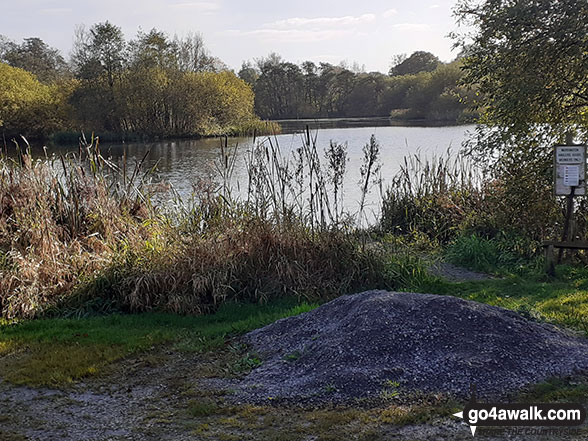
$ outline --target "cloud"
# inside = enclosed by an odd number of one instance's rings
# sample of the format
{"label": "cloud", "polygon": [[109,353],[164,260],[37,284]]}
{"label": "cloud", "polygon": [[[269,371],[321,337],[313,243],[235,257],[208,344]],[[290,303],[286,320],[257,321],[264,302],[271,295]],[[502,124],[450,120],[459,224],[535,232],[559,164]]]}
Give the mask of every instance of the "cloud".
{"label": "cloud", "polygon": [[312,18],[302,17],[295,17],[279,20],[262,25],[261,28],[252,30],[229,30],[227,33],[232,36],[250,36],[257,37],[263,40],[285,42],[296,42],[300,43],[322,41],[340,38],[351,35],[362,35],[356,28],[362,25],[375,21],[377,17],[374,13],[355,16],[327,17],[316,17]]}
{"label": "cloud", "polygon": [[259,29],[248,31],[234,30],[230,30],[225,33],[226,35],[242,37],[250,36],[262,38],[262,40],[286,42],[294,42],[301,43],[321,41],[340,38],[353,33],[353,32],[346,30],[311,30],[289,29]]}
{"label": "cloud", "polygon": [[373,21],[377,18],[375,14],[364,14],[359,16],[327,17],[308,18],[298,17],[290,18],[276,21],[265,25],[264,27],[271,29],[287,29],[294,28],[298,29],[302,27],[313,28],[324,28],[342,26],[358,25],[368,23]]}
{"label": "cloud", "polygon": [[178,9],[192,9],[196,10],[209,12],[214,11],[220,9],[220,4],[214,2],[208,1],[202,1],[200,2],[188,2],[171,4],[170,7]]}
{"label": "cloud", "polygon": [[325,54],[316,54],[318,55],[314,55],[306,57],[309,61],[312,61],[316,63],[326,62],[331,63],[337,63],[345,57],[343,55]]}
{"label": "cloud", "polygon": [[384,18],[389,18],[396,15],[399,12],[395,9],[389,9],[382,14]]}
{"label": "cloud", "polygon": [[[375,14],[367,13],[362,15],[334,17],[294,17],[263,24],[260,28],[251,30],[241,30],[235,29],[226,31],[227,35],[235,37],[256,37],[264,41],[291,42],[303,43],[337,39],[350,36],[357,37],[363,37],[368,34],[360,31],[365,30],[364,25],[374,22],[379,18]],[[418,32],[430,29],[430,25],[417,23],[399,23],[390,25],[392,29],[407,32]],[[398,13],[395,9],[389,9],[381,15],[387,18]]]}
{"label": "cloud", "polygon": [[434,4],[430,6],[429,9],[435,9],[440,7],[440,5],[436,4]]}
{"label": "cloud", "polygon": [[397,30],[404,31],[422,31],[430,29],[430,26],[426,24],[414,23],[400,23],[398,24],[394,24],[392,27]]}

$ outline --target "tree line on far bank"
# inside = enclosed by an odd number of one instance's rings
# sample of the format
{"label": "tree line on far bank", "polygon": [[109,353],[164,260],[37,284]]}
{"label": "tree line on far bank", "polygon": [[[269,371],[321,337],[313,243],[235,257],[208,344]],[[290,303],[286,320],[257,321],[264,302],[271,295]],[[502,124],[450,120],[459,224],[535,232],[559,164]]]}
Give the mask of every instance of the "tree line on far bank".
{"label": "tree line on far bank", "polygon": [[79,28],[76,32],[70,63],[66,62],[59,52],[37,38],[28,38],[20,45],[3,38],[0,43],[0,125],[5,133],[35,136],[46,136],[59,131],[76,131],[83,130],[117,134],[135,134],[152,137],[191,136],[230,133],[257,126],[260,122],[254,113],[254,96],[250,86],[240,79],[219,60],[209,55],[200,36],[196,34],[171,38],[164,33],[154,29],[146,33],[140,30],[134,39],[126,41],[120,28],[108,22],[95,24],[89,29]]}
{"label": "tree line on far bank", "polygon": [[76,30],[70,61],[39,38],[28,38],[19,44],[0,36],[0,128],[5,135],[48,136],[57,132],[93,131],[101,133],[155,137],[200,136],[276,128],[264,125],[259,119],[391,116],[398,118],[452,121],[462,121],[472,118],[464,102],[473,92],[459,85],[462,74],[460,59],[446,65],[428,52],[416,52],[409,57],[396,57],[389,75],[323,63],[304,62],[300,66],[285,61],[276,54],[244,64],[238,75],[206,50],[201,35],[193,34],[183,37],[171,37],[155,28],[148,32],[139,31],[133,39],[127,41],[120,28],[107,21]]}
{"label": "tree line on far bank", "polygon": [[351,68],[343,63],[337,66],[327,63],[304,62],[299,65],[285,61],[277,53],[253,62],[244,62],[238,75],[250,84],[255,92],[255,110],[259,117],[273,119],[342,117],[388,117],[407,120],[414,119],[433,121],[464,122],[473,119],[474,115],[470,109],[476,91],[472,88],[467,88],[460,83],[463,75],[461,58],[446,64],[429,52],[417,51],[409,57],[402,55],[394,57],[393,64],[388,75],[378,72],[364,72],[356,66]]}

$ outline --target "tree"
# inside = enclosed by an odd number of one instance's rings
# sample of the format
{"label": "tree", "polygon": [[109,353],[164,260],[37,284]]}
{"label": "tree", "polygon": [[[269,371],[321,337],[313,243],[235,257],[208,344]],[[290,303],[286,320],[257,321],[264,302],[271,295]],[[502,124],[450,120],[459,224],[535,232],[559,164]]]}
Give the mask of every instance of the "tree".
{"label": "tree", "polygon": [[43,84],[31,73],[19,68],[12,67],[4,63],[0,63],[0,130],[9,135],[44,136],[59,128],[63,127],[64,123],[62,118],[64,114],[65,98],[63,94],[58,91],[56,86],[51,86]]}
{"label": "tree", "polygon": [[392,56],[391,61],[391,66],[390,73],[388,74],[392,75],[392,69],[399,65],[407,59],[408,57],[406,53],[402,53],[400,54],[396,54]]}
{"label": "tree", "polygon": [[386,81],[388,77],[380,73],[364,73],[356,76],[353,87],[346,100],[347,104],[346,115],[351,116],[358,116],[365,117],[387,115],[391,109],[381,109],[381,103]]}
{"label": "tree", "polygon": [[239,78],[243,80],[251,86],[254,87],[256,82],[259,77],[260,73],[253,65],[250,61],[246,61],[248,62],[243,62],[241,68],[238,73]]}
{"label": "tree", "polygon": [[475,138],[470,142],[471,151],[490,168],[494,178],[492,196],[508,209],[503,211],[513,219],[521,220],[520,224],[530,223],[537,228],[522,228],[536,240],[543,240],[562,219],[562,210],[553,194],[552,145],[564,141],[572,134],[585,141],[588,135],[588,3],[584,0],[460,0],[455,9],[457,19],[468,26],[467,35],[457,35],[457,45],[462,48],[466,84],[479,87],[478,107],[483,115]]}
{"label": "tree", "polygon": [[499,128],[503,140],[531,136],[548,143],[560,140],[565,132],[577,130],[579,136],[585,139],[588,131],[588,43],[588,3],[584,0],[534,0],[530,1],[500,0],[461,0],[454,11],[458,20],[474,27],[473,39],[456,36],[466,55],[464,59],[465,81],[470,84],[478,84],[481,95],[478,105],[483,111],[483,123]]}
{"label": "tree", "polygon": [[286,118],[295,118],[299,117],[300,104],[304,101],[303,91],[304,85],[304,80],[302,72],[298,66],[292,63],[282,62],[280,57],[275,54],[271,54],[266,58],[258,61],[259,68],[261,73],[255,84],[255,104],[257,113],[262,117],[275,119]]}
{"label": "tree", "polygon": [[205,46],[202,35],[198,33],[190,33],[183,37],[174,36],[173,43],[176,53],[176,60],[179,71],[186,72],[218,71],[216,64],[219,60],[210,56]]}
{"label": "tree", "polygon": [[11,49],[14,44],[10,39],[5,36],[1,34],[0,35],[0,60],[4,60],[5,54]]}
{"label": "tree", "polygon": [[104,121],[101,127],[108,131],[117,132],[121,131],[121,111],[115,90],[120,86],[127,58],[127,46],[122,30],[118,27],[107,21],[93,25],[88,32],[83,27],[76,30],[72,59],[78,78],[86,81],[74,94],[72,98],[78,108],[83,107],[82,113],[91,116],[92,112],[101,113],[100,120]]}
{"label": "tree", "polygon": [[[430,72],[436,69],[440,63],[439,59],[431,53],[423,51],[416,51],[409,57],[401,61],[390,69],[389,75],[393,76],[417,74],[421,72]],[[398,62],[402,57],[394,59]]]}
{"label": "tree", "polygon": [[20,68],[32,73],[42,82],[47,83],[54,82],[61,78],[67,77],[69,72],[67,64],[57,49],[49,47],[42,39],[35,37],[25,38],[22,44],[16,44],[5,39],[1,44],[3,49],[0,52],[0,59],[12,66]]}
{"label": "tree", "polygon": [[268,68],[272,66],[278,66],[285,62],[280,55],[272,51],[267,57],[262,57],[255,60],[258,69],[261,71],[265,68]]}
{"label": "tree", "polygon": [[345,116],[345,111],[349,103],[349,96],[353,89],[355,81],[355,75],[350,71],[346,69],[326,63],[320,63],[319,71],[320,75],[317,90],[317,94],[319,103],[319,111],[323,116],[332,117],[336,117]]}
{"label": "tree", "polygon": [[318,69],[315,63],[311,61],[306,61],[302,63],[301,67],[304,78],[304,106],[302,113],[304,117],[314,117],[318,115],[319,103],[318,104],[317,90],[319,83]]}
{"label": "tree", "polygon": [[176,36],[172,39],[164,32],[153,29],[148,32],[139,31],[134,39],[127,44],[119,27],[106,22],[93,25],[88,32],[82,28],[77,30],[72,60],[80,83],[69,99],[75,110],[72,114],[82,128],[121,134],[132,132],[155,136],[187,136],[217,134],[249,124],[256,118],[253,112],[253,93],[251,87],[228,70],[220,60],[209,55],[199,34],[193,34],[180,38]]}
{"label": "tree", "polygon": [[74,41],[74,46],[72,54],[72,61],[76,68],[76,72],[79,77],[83,79],[95,79],[105,74],[108,84],[112,88],[115,80],[123,70],[126,58],[126,43],[121,29],[107,21],[102,23],[98,23],[93,25],[88,32],[82,27],[77,29]]}
{"label": "tree", "polygon": [[152,68],[156,67],[163,68],[173,68],[177,66],[176,49],[174,43],[170,41],[165,33],[154,28],[147,33],[139,31],[136,39],[129,43],[130,60],[134,69],[141,68]]}
{"label": "tree", "polygon": [[211,126],[206,128],[221,128],[238,124],[251,119],[254,117],[254,95],[252,89],[247,83],[236,76],[233,72],[228,71],[218,72],[202,72],[197,75],[197,83],[201,92],[199,102],[206,108],[208,121],[205,122]]}
{"label": "tree", "polygon": [[470,116],[464,100],[472,98],[463,87],[458,85],[463,75],[460,61],[454,61],[453,63],[441,65],[432,72],[423,72],[414,76],[412,83],[405,96],[404,103],[411,111],[411,116],[436,121],[459,121]]}

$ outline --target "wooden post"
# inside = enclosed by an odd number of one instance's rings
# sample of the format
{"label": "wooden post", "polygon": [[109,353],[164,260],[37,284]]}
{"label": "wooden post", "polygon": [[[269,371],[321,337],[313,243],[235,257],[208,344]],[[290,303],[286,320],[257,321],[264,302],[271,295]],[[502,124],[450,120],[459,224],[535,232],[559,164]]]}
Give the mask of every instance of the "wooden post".
{"label": "wooden post", "polygon": [[570,145],[570,146],[574,144],[574,133],[570,131],[567,131],[565,137],[565,141],[566,145]]}
{"label": "wooden post", "polygon": [[[574,210],[574,195],[576,187],[572,186],[571,189],[570,194],[566,197],[567,201],[563,232],[561,242],[566,242],[568,239],[571,217],[572,218]],[[563,256],[564,249],[560,248],[558,253],[557,264],[560,264]]]}

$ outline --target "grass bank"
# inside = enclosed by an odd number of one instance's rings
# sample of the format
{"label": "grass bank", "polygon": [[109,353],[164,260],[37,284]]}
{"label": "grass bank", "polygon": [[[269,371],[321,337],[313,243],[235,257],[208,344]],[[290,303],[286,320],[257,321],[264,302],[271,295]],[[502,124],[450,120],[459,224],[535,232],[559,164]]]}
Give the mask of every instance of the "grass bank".
{"label": "grass bank", "polygon": [[[0,326],[0,359],[4,378],[17,384],[58,386],[100,373],[110,364],[133,354],[147,353],[162,345],[181,351],[194,352],[220,351],[228,349],[235,337],[281,318],[309,311],[319,304],[301,302],[297,297],[271,300],[263,305],[256,303],[225,303],[213,314],[190,316],[160,313],[118,314],[91,317],[42,319],[30,321],[4,321]],[[564,266],[559,266],[556,279],[549,279],[539,273],[530,271],[526,274],[504,274],[494,279],[470,282],[450,282],[440,278],[421,274],[405,277],[406,285],[398,288],[405,290],[455,296],[513,310],[531,319],[550,323],[588,335],[588,270]],[[255,355],[249,354],[239,362],[255,364]]]}
{"label": "grass bank", "polygon": [[[108,365],[130,355],[148,352],[162,345],[169,345],[175,350],[189,352],[202,352],[225,349],[234,337],[282,318],[313,309],[316,305],[299,302],[294,298],[275,301],[267,305],[226,303],[215,314],[196,316],[183,316],[162,313],[120,314],[74,319],[44,319],[20,322],[5,322],[0,325],[0,364],[3,378],[15,384],[25,384],[33,386],[61,386],[83,378],[101,373]],[[252,356],[240,361],[245,364],[256,362]]]}
{"label": "grass bank", "polygon": [[456,296],[475,301],[513,310],[530,319],[552,323],[567,328],[573,329],[588,336],[588,272],[584,269],[580,270],[568,267],[559,267],[558,271],[559,275],[554,279],[549,279],[540,275],[524,276],[512,274],[493,280],[470,282],[451,283],[440,280],[423,284],[420,289],[429,293]]}

